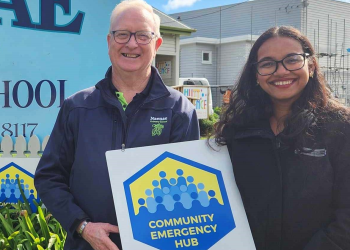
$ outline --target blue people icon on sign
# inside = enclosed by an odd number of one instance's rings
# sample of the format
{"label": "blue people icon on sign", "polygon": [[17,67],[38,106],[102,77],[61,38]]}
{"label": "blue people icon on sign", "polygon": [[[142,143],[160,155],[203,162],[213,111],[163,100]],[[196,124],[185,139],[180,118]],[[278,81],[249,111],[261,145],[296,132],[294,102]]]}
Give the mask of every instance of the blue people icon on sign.
{"label": "blue people icon on sign", "polygon": [[165,152],[125,182],[124,184],[133,233],[135,239],[158,249],[170,250],[183,248],[190,249],[208,249],[236,227],[226,192],[221,172],[217,170],[170,153]]}
{"label": "blue people icon on sign", "polygon": [[[159,184],[159,180],[152,180],[153,190],[149,189],[145,190],[145,193],[147,196],[146,200],[141,197],[138,201],[139,205],[145,208],[142,213],[146,213],[147,210],[150,213],[156,213],[158,208],[164,207],[168,211],[173,211],[175,204],[179,208],[191,209],[193,206],[198,207],[208,207],[211,202],[213,206],[218,206],[218,202],[215,196],[215,191],[213,190],[205,191],[205,185],[202,183],[194,184],[194,176],[187,176],[188,183],[182,175],[184,173],[182,169],[178,169],[176,172],[178,175],[177,181],[175,178],[171,178],[169,182],[165,179],[161,180],[162,184],[160,189]],[[159,176],[164,178],[167,174],[163,171],[159,172]]]}

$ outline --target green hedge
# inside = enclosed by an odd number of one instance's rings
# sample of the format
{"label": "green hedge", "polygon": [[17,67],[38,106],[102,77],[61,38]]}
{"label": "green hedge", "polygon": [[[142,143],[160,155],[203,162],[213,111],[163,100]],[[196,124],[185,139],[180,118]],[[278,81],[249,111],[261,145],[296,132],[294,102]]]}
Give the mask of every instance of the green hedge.
{"label": "green hedge", "polygon": [[211,133],[213,132],[214,126],[215,123],[218,122],[222,109],[221,107],[215,107],[214,109],[214,113],[211,115],[206,119],[201,119],[199,120],[200,132],[201,136],[206,136]]}
{"label": "green hedge", "polygon": [[[41,207],[42,204],[38,204],[34,202],[37,208],[38,213],[32,213],[28,201],[24,198],[24,203],[19,201],[17,204],[10,204],[0,203],[0,250],[8,250],[12,249],[23,250],[32,250],[39,249],[37,250],[52,249],[59,250],[63,249],[64,243],[67,235],[59,223],[46,209]],[[19,184],[20,191],[23,191],[20,186]],[[22,198],[24,195],[22,192]]]}

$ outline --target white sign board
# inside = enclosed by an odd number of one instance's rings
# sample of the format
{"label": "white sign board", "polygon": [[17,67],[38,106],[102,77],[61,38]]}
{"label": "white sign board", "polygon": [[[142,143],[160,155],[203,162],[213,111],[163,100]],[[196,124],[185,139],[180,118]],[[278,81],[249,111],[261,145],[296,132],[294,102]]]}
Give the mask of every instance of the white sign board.
{"label": "white sign board", "polygon": [[159,73],[163,79],[170,79],[171,77],[171,61],[161,61],[156,63],[156,68],[158,69]]}
{"label": "white sign board", "polygon": [[204,119],[208,118],[208,112],[209,108],[208,105],[209,87],[207,86],[183,86],[183,94],[187,97],[196,98],[195,105],[196,110],[198,119]]}
{"label": "white sign board", "polygon": [[166,250],[184,249],[241,250],[256,250],[240,195],[236,185],[227,148],[223,147],[217,152],[207,146],[206,141],[203,140],[130,149],[110,151],[106,153],[107,162],[123,248],[145,250],[157,249]]}

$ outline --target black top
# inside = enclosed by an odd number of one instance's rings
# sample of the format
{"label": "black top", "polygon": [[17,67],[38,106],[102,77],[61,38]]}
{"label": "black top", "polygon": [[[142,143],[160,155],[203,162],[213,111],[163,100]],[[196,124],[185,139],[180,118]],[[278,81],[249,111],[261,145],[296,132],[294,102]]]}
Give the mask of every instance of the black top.
{"label": "black top", "polygon": [[350,123],[336,121],[326,124],[318,130],[313,139],[306,142],[302,151],[276,137],[271,130],[268,119],[245,128],[227,127],[225,132],[236,181],[241,194],[257,250],[350,250]]}

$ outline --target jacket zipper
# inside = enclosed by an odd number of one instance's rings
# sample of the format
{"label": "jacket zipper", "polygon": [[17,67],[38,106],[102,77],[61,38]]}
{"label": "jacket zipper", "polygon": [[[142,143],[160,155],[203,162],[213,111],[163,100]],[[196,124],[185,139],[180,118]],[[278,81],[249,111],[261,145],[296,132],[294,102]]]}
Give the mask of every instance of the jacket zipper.
{"label": "jacket zipper", "polygon": [[277,150],[280,148],[281,144],[280,140],[276,135],[272,140],[274,152],[276,160],[279,173],[280,177],[279,179],[280,183],[281,191],[281,203],[282,201],[281,208],[281,228],[280,227],[281,236],[280,240],[279,249],[281,249],[282,236],[283,220],[283,215],[282,217],[283,211],[283,180],[282,171],[281,167],[280,160]]}
{"label": "jacket zipper", "polygon": [[[127,123],[125,133],[123,131],[122,147],[122,151],[124,151],[126,147],[127,139],[128,135],[129,125],[134,117],[139,111],[140,108],[138,108],[134,114],[130,117]],[[143,106],[142,104],[141,106]]]}
{"label": "jacket zipper", "polygon": [[117,122],[118,121],[117,118],[116,112],[118,111],[114,111],[113,114],[113,121],[112,136],[113,140],[112,138],[112,150],[116,149],[116,142],[117,138],[116,138]]}

